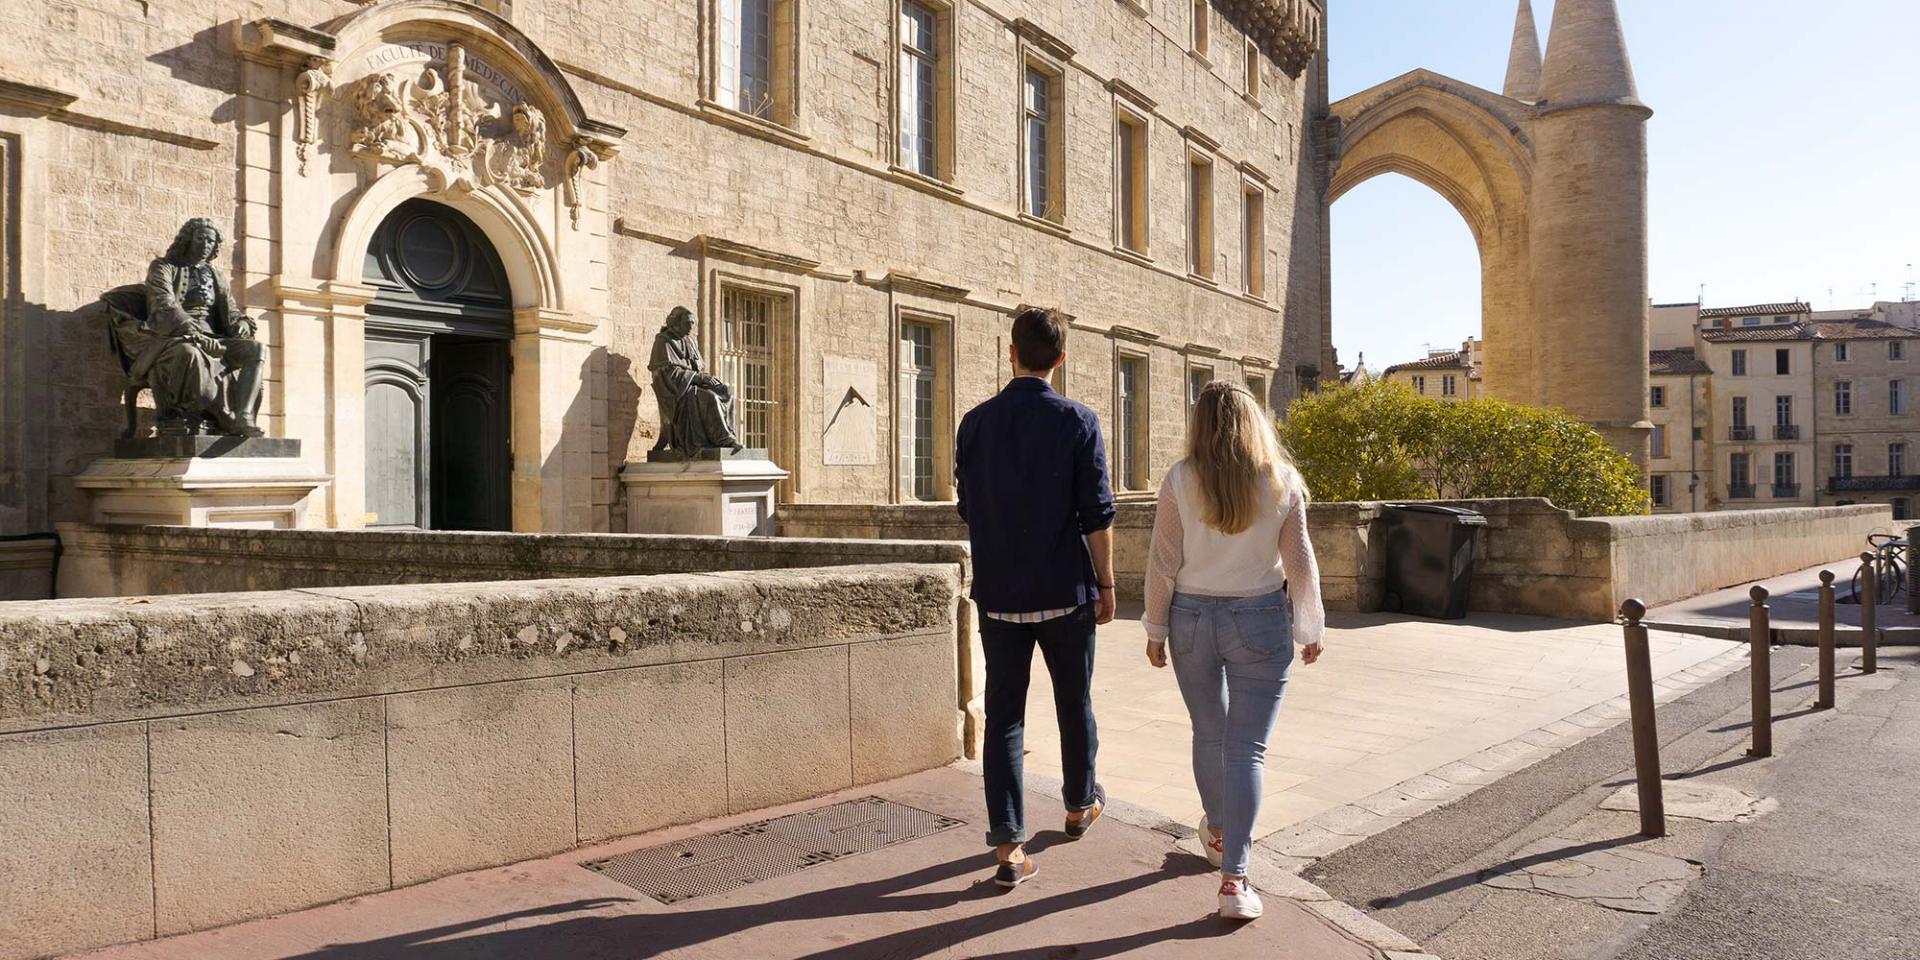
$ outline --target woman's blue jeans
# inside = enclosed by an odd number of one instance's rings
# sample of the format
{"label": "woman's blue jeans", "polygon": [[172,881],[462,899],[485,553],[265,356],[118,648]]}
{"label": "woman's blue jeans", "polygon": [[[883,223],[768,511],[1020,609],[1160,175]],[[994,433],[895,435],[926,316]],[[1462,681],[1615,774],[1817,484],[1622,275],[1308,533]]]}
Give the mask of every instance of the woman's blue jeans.
{"label": "woman's blue jeans", "polygon": [[1281,703],[1294,654],[1291,607],[1284,591],[1261,596],[1238,598],[1175,594],[1169,620],[1169,646],[1173,668],[1193,726],[1192,758],[1196,783],[1210,827],[1224,831],[1223,874],[1245,877],[1251,853],[1252,832],[1263,794],[1264,755]]}

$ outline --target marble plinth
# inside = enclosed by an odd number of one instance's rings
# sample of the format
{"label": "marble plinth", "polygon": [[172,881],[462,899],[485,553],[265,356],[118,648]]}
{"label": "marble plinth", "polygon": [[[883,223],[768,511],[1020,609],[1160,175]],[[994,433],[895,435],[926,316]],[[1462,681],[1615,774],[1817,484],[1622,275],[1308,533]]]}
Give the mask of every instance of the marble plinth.
{"label": "marble plinth", "polygon": [[281,438],[159,437],[119,442],[115,457],[97,460],[74,480],[89,496],[91,522],[107,524],[144,524],[260,528],[295,528],[307,526],[308,499],[332,478],[299,458],[300,441]]}
{"label": "marble plinth", "polygon": [[772,536],[776,487],[789,473],[762,456],[756,458],[728,456],[717,459],[698,459],[675,462],[630,462],[621,470],[620,479],[627,493],[627,532],[686,535]]}

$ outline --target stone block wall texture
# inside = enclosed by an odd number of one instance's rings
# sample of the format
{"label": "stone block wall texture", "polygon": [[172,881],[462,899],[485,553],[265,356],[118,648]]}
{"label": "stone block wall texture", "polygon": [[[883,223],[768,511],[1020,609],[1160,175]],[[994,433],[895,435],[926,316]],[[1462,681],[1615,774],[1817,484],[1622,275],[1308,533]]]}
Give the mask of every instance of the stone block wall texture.
{"label": "stone block wall texture", "polygon": [[[1190,5],[1084,0],[954,4],[951,179],[934,185],[895,170],[895,17],[868,0],[803,0],[793,66],[794,118],[779,130],[711,105],[712,0],[525,0],[485,5],[554,62],[589,116],[627,129],[619,154],[591,173],[583,224],[529,239],[550,252],[573,340],[542,364],[522,355],[514,376],[541,381],[516,399],[515,429],[544,446],[537,460],[516,444],[515,521],[521,529],[622,529],[618,466],[651,446],[658,420],[645,366],[652,337],[672,305],[694,308],[711,355],[723,283],[744,283],[786,296],[794,325],[779,357],[786,496],[797,501],[886,503],[900,498],[894,452],[898,320],[906,309],[951,331],[941,405],[962,412],[1001,384],[1009,311],[1024,303],[1059,305],[1076,316],[1067,390],[1110,417],[1116,327],[1142,331],[1152,367],[1151,476],[1174,460],[1187,361],[1208,355],[1218,377],[1263,376],[1278,403],[1296,392],[1295,366],[1321,364],[1326,351],[1324,151],[1315,134],[1326,111],[1324,55],[1295,78],[1262,60],[1258,98],[1247,96],[1236,27],[1215,16],[1213,63],[1188,52]],[[0,246],[0,454],[0,533],[40,531],[85,515],[72,478],[108,451],[120,426],[117,367],[92,304],[102,290],[138,279],[186,216],[209,215],[231,240],[222,257],[241,309],[260,316],[271,361],[263,419],[270,432],[304,439],[309,460],[340,468],[322,522],[357,526],[360,424],[326,419],[360,383],[316,318],[351,319],[352,281],[326,275],[342,218],[373,182],[328,134],[312,146],[319,175],[294,175],[293,77],[305,64],[240,50],[241,26],[266,17],[321,30],[350,14],[446,5],[435,0],[220,0],[198,5],[49,0],[22,5],[0,50],[30,104],[0,111],[0,231],[20,240]],[[1022,216],[1018,181],[1020,66],[1033,44],[1018,34],[1024,20],[1074,48],[1062,63],[1064,204],[1058,225]],[[1144,259],[1116,250],[1112,174],[1116,89],[1139,91],[1135,107],[1148,121],[1148,251]],[[829,355],[874,364],[877,456],[867,463],[827,463],[822,432],[839,398],[823,396],[822,367]],[[1194,144],[1215,160],[1212,280],[1187,275],[1184,162]],[[1241,190],[1264,190],[1263,295],[1247,295],[1241,275]],[[321,126],[332,132],[347,103],[338,91],[320,107]],[[313,223],[299,190],[321,193],[332,220]],[[780,255],[775,262],[723,251],[741,245]],[[905,277],[939,283],[937,296],[916,293]],[[513,80],[554,103],[524,69]]]}
{"label": "stone block wall texture", "polygon": [[0,959],[24,960],[236,922],[711,816],[748,811],[941,765],[960,754],[956,640],[962,575],[954,563],[305,590],[0,604]]}
{"label": "stone block wall texture", "polygon": [[[1626,517],[1578,518],[1543,499],[1444,501],[1482,512],[1488,521],[1476,540],[1470,602],[1471,610],[1602,621],[1614,620],[1620,603],[1632,596],[1653,605],[1858,555],[1868,533],[1895,530],[1889,506],[1867,505]],[[1310,504],[1309,533],[1320,569],[1323,599],[1330,610],[1375,611],[1384,607],[1387,554],[1382,502]],[[782,535],[817,537],[843,535],[863,538],[966,539],[966,530],[949,505],[904,505],[878,509],[849,505],[807,504],[788,509],[779,520]],[[1115,525],[1115,568],[1123,601],[1140,599],[1153,515],[1151,502],[1121,503]]]}

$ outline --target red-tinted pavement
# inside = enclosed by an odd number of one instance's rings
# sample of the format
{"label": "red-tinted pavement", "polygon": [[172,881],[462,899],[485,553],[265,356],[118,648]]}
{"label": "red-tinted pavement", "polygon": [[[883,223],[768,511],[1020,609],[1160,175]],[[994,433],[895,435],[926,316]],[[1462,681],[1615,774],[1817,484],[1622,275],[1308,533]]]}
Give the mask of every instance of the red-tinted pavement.
{"label": "red-tinted pavement", "polygon": [[[1107,817],[1078,843],[1063,840],[1058,802],[1033,794],[1028,805],[1038,830],[1032,848],[1042,869],[1035,879],[1011,893],[991,885],[992,855],[984,845],[979,779],[951,767],[798,805],[680,828],[223,929],[96,952],[90,957],[186,960],[441,960],[647,958],[751,960],[907,960],[911,958],[1179,958],[1291,960],[1378,960],[1384,955],[1302,903],[1269,895],[1266,916],[1253,924],[1232,925],[1214,916],[1216,877],[1202,860],[1176,849],[1168,835]],[[864,794],[875,795],[967,822],[961,827],[716,895],[667,906],[579,864]]]}

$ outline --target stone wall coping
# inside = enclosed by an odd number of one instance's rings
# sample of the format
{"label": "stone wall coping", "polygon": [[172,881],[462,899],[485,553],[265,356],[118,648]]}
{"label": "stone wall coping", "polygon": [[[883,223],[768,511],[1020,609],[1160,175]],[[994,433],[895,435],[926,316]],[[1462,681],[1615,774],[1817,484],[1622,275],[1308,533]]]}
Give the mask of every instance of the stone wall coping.
{"label": "stone wall coping", "polygon": [[893,638],[955,636],[963,571],[948,563],[892,563],[851,566],[583,578],[341,587],[276,591],[0,602],[0,733],[85,725],[740,657]]}
{"label": "stone wall coping", "polygon": [[1569,524],[1569,535],[1575,539],[1622,541],[1646,537],[1746,528],[1790,522],[1880,515],[1892,528],[1891,506],[1886,504],[1858,504],[1845,506],[1792,507],[1645,516],[1579,518]]}

